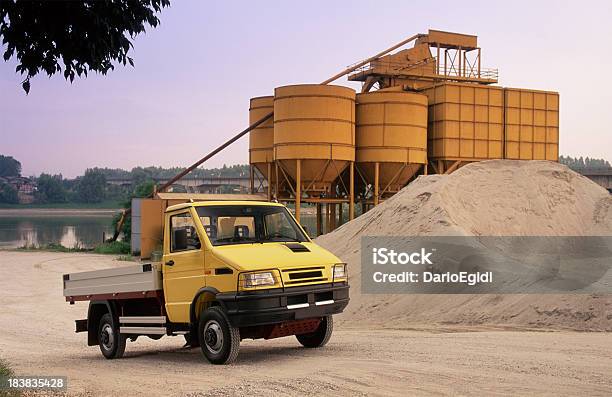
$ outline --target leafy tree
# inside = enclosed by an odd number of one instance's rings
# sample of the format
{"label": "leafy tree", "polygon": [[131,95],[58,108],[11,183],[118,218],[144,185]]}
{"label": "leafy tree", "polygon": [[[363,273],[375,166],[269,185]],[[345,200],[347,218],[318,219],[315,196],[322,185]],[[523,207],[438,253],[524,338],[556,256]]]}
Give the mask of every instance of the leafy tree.
{"label": "leafy tree", "polygon": [[134,167],[131,172],[132,186],[136,186],[136,187],[140,185],[148,182],[152,182],[154,175],[153,171],[147,168],[147,169],[140,167]]}
{"label": "leafy tree", "polygon": [[80,178],[76,188],[79,201],[86,203],[97,203],[103,201],[105,196],[106,178],[103,172],[97,169],[87,169],[83,177]]}
{"label": "leafy tree", "polygon": [[154,190],[155,184],[153,181],[147,181],[143,183],[142,183],[137,186],[136,187],[133,194],[131,198],[144,198],[152,195]]}
{"label": "leafy tree", "polygon": [[0,177],[16,176],[20,176],[21,172],[21,163],[17,160],[12,157],[13,156],[8,156],[0,155]]}
{"label": "leafy tree", "polygon": [[50,76],[63,71],[64,78],[72,82],[75,76],[87,76],[88,71],[100,72],[104,75],[114,68],[113,62],[134,64],[133,59],[127,55],[133,46],[132,41],[137,34],[145,32],[146,25],[156,27],[160,22],[156,15],[164,7],[170,6],[169,0],[133,0],[127,1],[109,0],[50,1],[40,0],[1,0],[0,5],[0,36],[6,48],[4,55],[6,62],[15,55],[18,61],[16,72],[26,76],[21,86],[28,94],[30,87],[30,78],[43,71]]}
{"label": "leafy tree", "polygon": [[0,185],[0,203],[16,204],[19,202],[18,193],[17,189],[11,185],[7,183]]}
{"label": "leafy tree", "polygon": [[67,192],[64,186],[62,175],[51,175],[42,173],[37,179],[37,189],[35,192],[35,200],[40,203],[62,203],[67,201]]}
{"label": "leafy tree", "polygon": [[596,169],[608,169],[612,168],[612,166],[607,160],[603,159],[597,159],[588,157],[584,158],[582,157],[576,158],[569,156],[560,156],[558,161],[562,164],[566,165],[570,168],[575,170]]}

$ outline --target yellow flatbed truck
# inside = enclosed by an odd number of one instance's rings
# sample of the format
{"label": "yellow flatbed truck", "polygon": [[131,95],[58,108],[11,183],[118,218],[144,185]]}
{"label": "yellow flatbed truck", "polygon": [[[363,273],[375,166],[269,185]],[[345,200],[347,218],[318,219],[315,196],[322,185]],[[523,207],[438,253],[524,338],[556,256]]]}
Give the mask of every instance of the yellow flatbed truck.
{"label": "yellow flatbed truck", "polygon": [[107,359],[122,358],[128,340],[134,341],[142,335],[157,339],[163,336],[184,335],[188,344],[194,347],[199,345],[205,357],[213,364],[225,364],[236,360],[241,339],[268,339],[294,335],[303,346],[311,348],[325,345],[331,336],[333,328],[332,315],[342,312],[349,302],[347,268],[336,256],[314,244],[284,205],[261,201],[212,201],[175,204],[165,209],[163,231],[163,257],[160,263],[144,263],[115,268],[63,275],[64,296],[67,302],[90,301],[86,320],[76,320],[76,332],[87,332],[88,346],[98,345]]}

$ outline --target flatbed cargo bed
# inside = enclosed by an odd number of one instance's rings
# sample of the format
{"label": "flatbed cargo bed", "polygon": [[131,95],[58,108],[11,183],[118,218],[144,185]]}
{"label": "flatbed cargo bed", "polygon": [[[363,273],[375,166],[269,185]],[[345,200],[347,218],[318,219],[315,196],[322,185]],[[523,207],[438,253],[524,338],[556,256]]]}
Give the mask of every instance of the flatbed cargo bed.
{"label": "flatbed cargo bed", "polygon": [[69,302],[84,300],[118,298],[148,297],[161,295],[162,285],[161,265],[148,263],[120,267],[116,268],[65,274],[63,278],[63,294]]}

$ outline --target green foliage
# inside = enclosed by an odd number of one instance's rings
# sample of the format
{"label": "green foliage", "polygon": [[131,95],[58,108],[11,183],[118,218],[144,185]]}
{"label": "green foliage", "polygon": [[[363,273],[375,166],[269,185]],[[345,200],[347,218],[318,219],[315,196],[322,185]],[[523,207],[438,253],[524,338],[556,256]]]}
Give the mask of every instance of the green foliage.
{"label": "green foliage", "polygon": [[[124,209],[131,209],[131,202],[132,198],[143,198],[148,197],[152,195],[154,190],[155,184],[153,181],[146,181],[138,185],[137,185],[133,192],[127,200],[122,203]],[[131,242],[131,216],[127,216],[122,226],[121,231],[123,235],[123,240],[127,242]],[[115,231],[122,215],[120,212],[113,217],[112,226]]]}
{"label": "green foliage", "polygon": [[[186,168],[176,167],[165,168],[153,166],[147,167],[134,167],[129,171],[121,169],[96,168],[106,176],[107,180],[114,178],[131,179],[134,187],[145,182],[157,179],[168,179],[183,171]],[[209,169],[201,168],[197,168],[188,174],[186,178],[193,177],[249,177],[249,165],[245,164],[225,166],[219,168],[213,168]]]}
{"label": "green foliage", "polygon": [[73,82],[75,75],[87,77],[88,71],[98,72],[104,75],[114,68],[113,62],[133,65],[133,59],[127,55],[133,46],[132,41],[137,34],[145,32],[147,25],[155,27],[160,23],[156,15],[164,7],[169,6],[169,0],[102,1],[96,0],[64,1],[54,1],[32,0],[28,1],[4,0],[0,2],[0,35],[6,48],[3,57],[7,61],[15,55],[18,61],[16,71],[26,76],[21,86],[28,94],[30,87],[30,78],[43,71],[49,76],[63,71],[64,78]]}
{"label": "green foliage", "polygon": [[[146,181],[136,186],[132,195],[131,198],[143,198],[148,197],[152,195],[155,187],[155,183],[152,181]],[[131,205],[131,201],[130,199],[130,203]]]}
{"label": "green foliage", "polygon": [[134,262],[135,260],[133,256],[129,255],[121,255],[116,258],[117,261],[121,261]]}
{"label": "green foliage", "polygon": [[596,159],[587,157],[585,158],[582,157],[576,158],[569,156],[560,156],[558,161],[562,164],[566,165],[570,168],[575,170],[600,169],[608,169],[612,168],[612,166],[607,160],[603,159]]}
{"label": "green foliage", "polygon": [[123,241],[115,241],[111,242],[106,242],[102,244],[95,247],[93,252],[100,254],[130,254],[131,248],[129,242]]}
{"label": "green foliage", "polygon": [[37,189],[35,193],[35,201],[38,203],[63,203],[67,201],[68,195],[64,183],[62,175],[51,175],[42,173],[36,180],[37,185]]}
{"label": "green foliage", "polygon": [[[46,251],[70,253],[79,252],[92,252],[100,254],[124,254],[122,255],[130,254],[131,248],[129,242],[121,241],[116,241],[112,242],[106,242],[99,245],[92,249],[76,246],[71,248],[58,243],[51,243],[40,245],[25,245],[19,248],[20,250],[37,251]],[[126,256],[123,260],[128,260]]]}
{"label": "green foliage", "polygon": [[15,204],[19,202],[18,192],[16,188],[9,184],[0,184],[0,203]]}
{"label": "green foliage", "polygon": [[[0,379],[9,377],[15,375],[9,364],[4,360],[0,359]],[[18,390],[12,390],[0,389],[0,397],[17,397],[21,395],[21,392]]]}
{"label": "green foliage", "polygon": [[92,250],[90,249],[84,248],[77,246],[70,248],[71,247],[66,247],[59,243],[47,243],[49,244],[37,245],[25,245],[19,248],[21,250],[36,251],[40,250],[41,251],[64,252],[68,253],[77,252],[87,252]]}
{"label": "green foliage", "polygon": [[0,177],[21,176],[21,163],[17,160],[12,157],[13,156],[8,156],[0,155]]}
{"label": "green foliage", "polygon": [[86,203],[98,203],[104,200],[105,196],[106,179],[103,173],[96,169],[87,169],[83,177],[79,179],[76,189],[78,201]]}
{"label": "green foliage", "polygon": [[6,361],[0,359],[0,378],[4,377],[8,377],[13,375],[14,374],[12,370]]}

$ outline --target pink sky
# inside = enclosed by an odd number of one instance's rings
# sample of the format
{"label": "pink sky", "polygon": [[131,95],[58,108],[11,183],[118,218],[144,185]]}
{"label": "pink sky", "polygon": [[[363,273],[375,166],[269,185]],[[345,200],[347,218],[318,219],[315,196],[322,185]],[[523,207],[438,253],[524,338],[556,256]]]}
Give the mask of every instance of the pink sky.
{"label": "pink sky", "polygon": [[[0,63],[0,154],[12,155],[22,162],[24,175],[36,175],[42,172],[57,173],[73,178],[93,166],[131,168],[138,165],[187,166],[245,127],[248,121],[248,101],[250,97],[271,94],[274,87],[287,84],[319,82],[348,65],[375,53],[417,32],[426,32],[428,28],[477,34],[483,51],[483,67],[499,68],[501,86],[560,91],[561,97],[561,154],[612,159],[612,76],[612,2],[529,1],[488,2],[326,1],[292,2],[260,1],[189,2],[177,0],[160,14],[161,26],[135,39],[135,67],[118,67],[106,76],[93,75],[69,85],[62,77],[37,76],[33,81],[30,95],[26,96],[20,88],[21,76],[14,74],[15,60]],[[246,138],[207,163],[208,167],[248,162]],[[336,83],[359,88],[342,79]]]}

